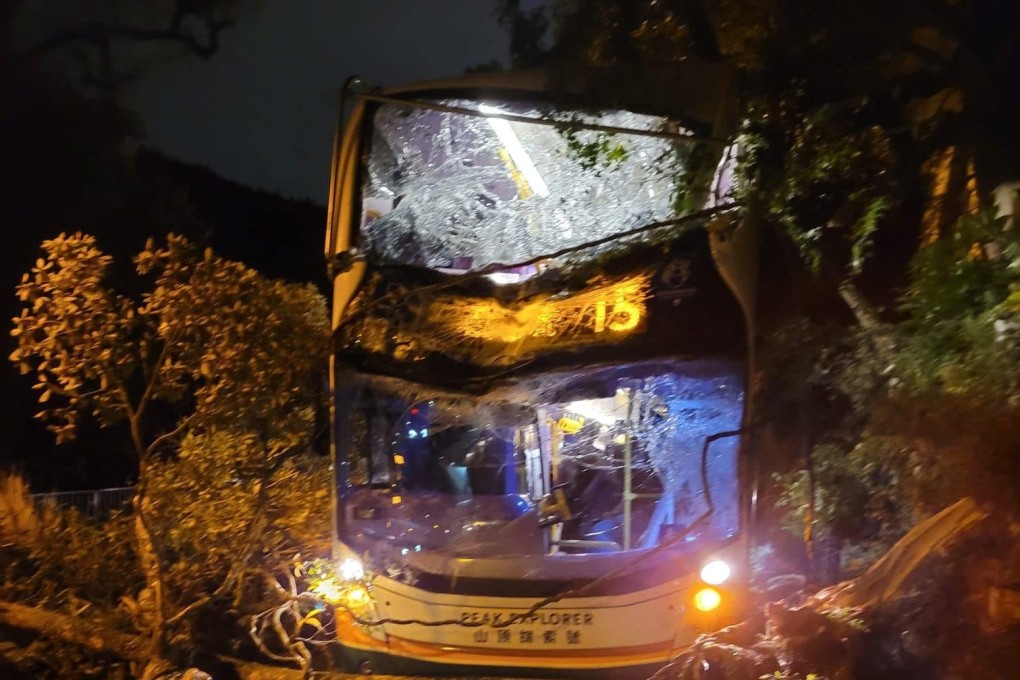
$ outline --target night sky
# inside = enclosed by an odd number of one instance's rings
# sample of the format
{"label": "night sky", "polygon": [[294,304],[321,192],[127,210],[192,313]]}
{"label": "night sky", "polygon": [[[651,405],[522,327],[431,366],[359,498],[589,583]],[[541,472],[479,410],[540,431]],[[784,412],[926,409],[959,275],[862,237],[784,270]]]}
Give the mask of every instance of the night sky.
{"label": "night sky", "polygon": [[[196,227],[161,223],[159,218],[124,225],[112,216],[133,209],[103,194],[91,205],[89,184],[99,161],[89,140],[97,134],[81,111],[47,108],[49,99],[21,100],[1,118],[7,140],[18,140],[3,166],[15,174],[4,184],[14,205],[7,205],[8,230],[17,236],[0,258],[4,297],[0,309],[5,320],[17,313],[14,285],[38,254],[39,242],[62,231],[83,230],[97,235],[104,250],[122,259],[137,251],[146,236],[181,229],[230,258],[243,261],[268,275],[323,284],[326,275],[321,256],[331,153],[340,86],[352,73],[381,86],[461,74],[468,68],[495,60],[507,65],[509,40],[495,17],[495,0],[247,0],[236,4],[236,25],[220,35],[220,49],[206,62],[173,46],[130,46],[117,54],[140,75],[124,93],[123,104],[140,114],[145,131],[142,144],[154,150],[138,154],[138,171],[145,176],[155,175],[186,193],[200,220]],[[14,365],[5,361],[0,370],[0,466],[24,469],[38,490],[121,485],[131,465],[122,432],[88,427],[75,443],[54,448],[52,436],[31,416],[37,409],[29,378],[17,377]],[[32,45],[81,8],[72,0],[27,4],[17,41]],[[79,74],[76,61],[65,59],[66,75],[73,81]],[[3,358],[14,348],[5,331],[0,342]],[[287,201],[250,189],[263,190],[298,200]],[[29,85],[18,97],[39,95]],[[69,200],[54,200],[69,191]]]}
{"label": "night sky", "polygon": [[328,188],[328,170],[339,87],[349,75],[357,74],[370,84],[391,85],[463,73],[466,68],[496,59],[506,65],[509,40],[495,18],[494,0],[295,0],[287,2],[260,0],[239,11],[237,25],[223,34],[221,50],[206,63],[192,56],[178,56],[155,66],[128,92],[127,104],[143,113],[150,143],[172,157],[210,167],[215,172],[240,183],[323,204]]}

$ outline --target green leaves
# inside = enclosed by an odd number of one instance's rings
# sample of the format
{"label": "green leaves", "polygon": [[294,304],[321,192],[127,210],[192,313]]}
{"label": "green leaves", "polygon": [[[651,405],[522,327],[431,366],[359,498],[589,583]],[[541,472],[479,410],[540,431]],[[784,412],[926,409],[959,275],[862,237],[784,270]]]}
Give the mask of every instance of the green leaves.
{"label": "green leaves", "polygon": [[864,106],[813,106],[801,97],[788,92],[777,99],[762,98],[752,105],[752,118],[743,135],[745,154],[737,167],[743,184],[762,196],[770,219],[779,225],[798,249],[803,260],[817,273],[824,265],[846,277],[860,272],[881,219],[896,200],[896,168],[898,161],[889,133],[882,127],[868,123],[868,114]]}
{"label": "green leaves", "polygon": [[[910,285],[900,304],[907,318],[883,330],[892,341],[889,358],[877,358],[868,332],[844,333],[840,339],[825,338],[794,326],[787,337],[777,337],[762,357],[767,366],[793,384],[806,375],[832,398],[845,402],[844,412],[835,424],[815,423],[818,445],[813,447],[814,499],[812,517],[818,532],[850,541],[859,549],[881,548],[907,529],[914,517],[934,511],[966,494],[1016,512],[1015,488],[1020,475],[1016,452],[1020,439],[1017,416],[1020,388],[1020,235],[989,207],[962,218],[936,241],[921,248],[912,259]],[[788,528],[800,532],[809,513],[810,492],[806,470],[779,476],[780,506],[787,512]],[[819,401],[811,393],[799,395],[802,409],[807,404],[817,411]],[[798,395],[775,378],[781,395]],[[803,345],[815,346],[815,357],[804,350]]]}
{"label": "green leaves", "polygon": [[1004,220],[997,217],[994,206],[989,206],[975,214],[962,217],[948,234],[919,250],[911,261],[911,286],[901,302],[910,319],[900,329],[899,372],[907,388],[921,392],[932,389],[960,393],[975,392],[987,396],[997,395],[1004,400],[1015,399],[1020,387],[1020,336],[1017,332],[1020,312],[1015,302],[1020,285],[1020,235],[1015,228],[1007,228]]}
{"label": "green leaves", "polygon": [[[280,448],[281,441],[268,448],[257,433],[219,430],[184,437],[176,460],[151,464],[152,512],[154,530],[167,555],[171,556],[167,576],[177,602],[192,602],[221,584],[234,566],[234,562],[248,551],[257,559],[257,567],[271,569],[288,564],[296,552],[310,554],[328,550],[330,538],[327,459],[305,452],[306,439],[294,442],[296,450]],[[309,430],[315,414],[308,413],[302,423]]]}

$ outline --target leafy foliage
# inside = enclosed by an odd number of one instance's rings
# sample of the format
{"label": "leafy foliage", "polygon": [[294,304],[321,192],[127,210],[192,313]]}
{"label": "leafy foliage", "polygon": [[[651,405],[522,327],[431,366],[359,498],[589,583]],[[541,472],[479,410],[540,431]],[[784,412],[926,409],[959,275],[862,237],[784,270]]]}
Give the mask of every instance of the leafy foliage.
{"label": "leafy foliage", "polygon": [[112,609],[117,607],[122,596],[135,593],[141,587],[141,575],[136,567],[131,522],[121,514],[115,514],[102,523],[89,520],[73,509],[63,509],[52,503],[39,504],[29,495],[27,485],[17,476],[0,473],[0,565],[0,598],[27,601],[57,608],[67,607],[84,612],[92,605]]}
{"label": "leafy foliage", "polygon": [[[156,529],[169,556],[168,581],[180,602],[191,602],[218,589],[230,577],[239,555],[253,552],[257,557],[257,568],[272,571],[290,566],[296,554],[322,555],[329,551],[330,523],[327,463],[321,456],[268,450],[254,434],[216,431],[184,437],[176,460],[153,464],[152,512]],[[242,573],[233,575],[234,596],[245,585]]]}
{"label": "leafy foliage", "polygon": [[905,495],[911,485],[910,475],[918,471],[910,451],[894,438],[871,437],[864,440],[847,452],[832,443],[816,447],[812,453],[815,494],[812,504],[807,471],[799,470],[781,475],[776,479],[783,491],[777,501],[778,508],[785,510],[785,529],[797,535],[802,534],[809,517],[822,540],[831,538],[849,543],[857,554],[877,555],[884,551],[918,519],[918,507],[906,501]]}
{"label": "leafy foliage", "polygon": [[[752,109],[750,120],[740,141],[745,152],[738,166],[745,190],[761,194],[771,219],[779,224],[812,269],[817,272],[826,257],[852,274],[859,272],[880,219],[895,200],[895,178],[896,155],[888,132],[878,125],[869,125],[861,108],[838,107],[825,105],[812,109],[799,97],[777,101],[762,98]],[[834,236],[846,242],[846,247],[833,247]]]}
{"label": "leafy foliage", "polygon": [[[267,280],[242,265],[215,257],[209,249],[202,253],[183,238],[170,235],[166,248],[156,248],[151,241],[136,259],[138,275],[153,277],[152,288],[138,303],[109,287],[111,259],[97,248],[94,237],[80,234],[62,235],[43,244],[45,254],[23,278],[17,294],[25,304],[12,332],[19,340],[11,358],[25,373],[37,371],[41,416],[48,421],[60,441],[73,437],[81,413],[89,413],[106,425],[128,417],[137,428],[153,402],[179,403],[186,395],[195,401],[188,422],[195,427],[210,427],[219,422],[242,428],[269,428],[269,435],[289,436],[287,415],[309,408],[309,388],[315,384],[315,368],[324,360],[327,329],[322,301],[314,288]],[[140,459],[148,455],[139,431],[135,444]]]}
{"label": "leafy foliage", "polygon": [[997,218],[994,205],[977,213],[960,218],[952,232],[918,252],[911,263],[911,286],[902,303],[911,316],[900,339],[898,373],[907,388],[916,391],[939,389],[952,393],[976,393],[1016,401],[1020,387],[1018,371],[1020,315],[1020,233],[1014,228],[1007,228],[1004,219]]}
{"label": "leafy foliage", "polygon": [[[818,532],[849,543],[853,551],[869,553],[888,547],[916,519],[970,494],[1006,514],[1020,511],[1013,493],[1020,476],[1015,450],[1020,443],[1020,429],[1016,426],[1018,411],[1017,307],[1015,303],[1020,249],[1017,233],[990,207],[960,218],[951,232],[919,250],[912,259],[910,284],[900,303],[907,316],[901,323],[881,329],[894,343],[891,357],[878,357],[872,348],[873,331],[847,334],[838,342],[824,341],[814,355],[803,355],[818,387],[845,400],[849,408],[841,420],[824,431],[812,454],[815,488],[812,500],[807,470],[797,470],[778,478],[789,530],[800,533],[810,512]],[[798,347],[789,337],[779,339],[778,349]],[[782,369],[773,352],[764,356],[773,368]]]}
{"label": "leafy foliage", "polygon": [[168,630],[231,595],[239,606],[254,557],[270,569],[301,549],[321,549],[324,527],[325,466],[305,456],[317,428],[328,328],[323,301],[313,287],[266,279],[247,267],[200,250],[181,237],[170,236],[163,248],[150,241],[135,259],[139,297],[117,292],[110,286],[112,258],[99,251],[93,237],[77,233],[43,242],[44,253],[17,289],[25,306],[13,329],[19,345],[10,358],[26,371],[37,372],[42,416],[61,440],[75,436],[81,415],[93,415],[103,426],[126,420],[139,472],[133,524],[138,559],[146,586],[137,594],[121,589],[143,630],[152,630],[160,641]]}
{"label": "leafy foliage", "polygon": [[590,134],[583,134],[579,124],[579,119],[563,123],[563,135],[569,152],[576,160],[581,168],[585,170],[591,170],[595,169],[598,174],[618,167],[627,159],[628,153],[626,147],[612,136],[604,132],[600,131]]}
{"label": "leafy foliage", "polygon": [[[139,366],[140,348],[134,337],[138,322],[135,310],[128,299],[113,292],[105,285],[112,259],[97,249],[93,238],[80,235],[61,237],[45,242],[46,257],[37,260],[31,274],[24,274],[17,296],[25,304],[12,332],[18,339],[18,347],[10,356],[24,374],[37,370],[38,380],[34,387],[39,393],[38,400],[44,407],[39,416],[48,421],[59,442],[74,437],[80,412],[84,410],[98,418],[106,426],[123,418],[128,379]],[[64,402],[58,406],[51,405],[51,400]]]}
{"label": "leafy foliage", "polygon": [[[699,209],[684,196],[702,197],[720,156],[711,145],[738,141],[742,152],[736,177],[741,199],[754,195],[764,207],[767,221],[792,242],[812,269],[839,280],[858,274],[864,266],[876,233],[882,228],[910,234],[913,224],[889,221],[888,215],[923,187],[922,165],[952,145],[961,146],[960,158],[976,159],[978,175],[991,184],[1001,179],[1004,168],[1016,166],[1015,145],[1011,163],[1002,140],[1014,140],[1003,108],[1016,103],[991,85],[1005,76],[991,54],[1002,54],[984,40],[1004,38],[986,27],[1015,19],[1015,10],[988,3],[910,0],[892,6],[882,1],[780,2],[773,0],[663,0],[628,2],[609,0],[566,0],[555,4],[559,18],[555,65],[564,82],[597,82],[600,96],[611,101],[640,101],[658,111],[682,110],[687,103],[677,98],[692,65],[712,64],[720,82],[732,81],[737,91],[730,101],[722,97],[717,125],[728,138],[702,143],[677,175],[681,209]],[[743,122],[739,132],[725,120]]]}

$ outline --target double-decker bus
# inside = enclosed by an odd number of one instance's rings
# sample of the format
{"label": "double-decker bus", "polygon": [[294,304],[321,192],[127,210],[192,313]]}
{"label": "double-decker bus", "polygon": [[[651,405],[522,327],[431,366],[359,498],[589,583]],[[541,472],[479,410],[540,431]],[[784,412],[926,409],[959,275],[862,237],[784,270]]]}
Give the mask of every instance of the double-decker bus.
{"label": "double-decker bus", "polygon": [[748,419],[755,255],[753,230],[737,206],[727,204],[727,151],[697,210],[678,216],[676,169],[720,129],[721,87],[693,87],[683,118],[667,118],[638,106],[606,108],[582,92],[552,94],[540,71],[478,74],[388,91],[344,88],[352,108],[334,149],[326,250],[333,282],[334,349],[331,362],[335,485],[335,558],[343,587],[335,597],[338,640],[350,669],[385,673],[543,675],[644,672],[661,665],[704,632],[736,616],[747,576],[746,543],[750,498],[743,429]]}

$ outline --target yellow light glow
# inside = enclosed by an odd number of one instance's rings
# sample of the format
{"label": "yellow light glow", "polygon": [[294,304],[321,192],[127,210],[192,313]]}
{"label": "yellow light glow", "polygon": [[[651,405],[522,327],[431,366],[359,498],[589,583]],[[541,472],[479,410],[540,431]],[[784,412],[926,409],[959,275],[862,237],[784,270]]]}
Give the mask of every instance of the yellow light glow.
{"label": "yellow light glow", "polygon": [[355,610],[364,607],[370,603],[371,596],[367,588],[360,584],[343,584],[334,577],[325,577],[312,584],[311,591],[321,600],[330,604],[343,606],[349,609]]}
{"label": "yellow light glow", "polygon": [[731,575],[731,568],[727,563],[721,560],[714,560],[705,564],[700,573],[701,579],[706,583],[710,585],[719,585],[727,581]]}
{"label": "yellow light glow", "polygon": [[[532,192],[540,196],[549,196],[549,190],[533,161],[524,148],[518,136],[509,122],[500,118],[486,117],[489,123],[502,144],[509,159],[515,167],[510,173],[518,172],[527,183],[529,190],[527,196],[521,194],[521,198],[527,198]],[[487,105],[479,105],[479,111],[485,114],[497,114],[502,113],[498,108]],[[515,177],[515,182],[520,181]]]}
{"label": "yellow light glow", "polygon": [[613,442],[618,445],[624,445],[626,442],[626,434],[619,434],[614,437]]}
{"label": "yellow light glow", "polygon": [[722,599],[720,592],[714,588],[703,588],[696,593],[694,597],[694,605],[699,611],[708,612],[715,610],[720,606]]}
{"label": "yellow light glow", "polygon": [[349,558],[341,562],[339,566],[340,577],[345,580],[350,581],[358,581],[365,577],[364,567],[360,560],[353,558]]}
{"label": "yellow light glow", "polygon": [[613,304],[612,312],[606,322],[606,326],[610,331],[619,332],[624,332],[632,330],[636,328],[641,319],[644,307],[643,304],[639,306],[622,297],[618,297]]}
{"label": "yellow light glow", "polygon": [[581,429],[585,422],[584,418],[572,418],[564,416],[556,423],[560,430],[567,434],[575,434]]}
{"label": "yellow light glow", "polygon": [[337,579],[331,577],[327,577],[314,582],[311,587],[311,592],[317,595],[326,602],[335,603],[340,601],[343,595],[343,589]]}
{"label": "yellow light glow", "polygon": [[531,188],[523,174],[519,170],[512,159],[509,153],[503,146],[498,151],[499,157],[504,163],[512,179],[518,190],[518,194],[521,199],[525,199],[530,198],[533,194]]}
{"label": "yellow light glow", "polygon": [[344,603],[350,607],[357,607],[362,606],[368,603],[370,596],[367,590],[364,586],[354,586],[347,588],[344,594]]}
{"label": "yellow light glow", "polygon": [[509,344],[544,338],[568,338],[575,339],[603,333],[625,333],[636,329],[644,318],[646,300],[649,294],[649,275],[642,274],[595,286],[570,296],[554,299],[547,295],[537,297],[529,302],[512,306],[504,306],[491,299],[478,299],[440,300],[433,304],[429,317],[448,320],[455,335]]}
{"label": "yellow light glow", "polygon": [[391,503],[394,505],[399,505],[402,501],[402,497],[398,495],[394,495],[391,499]]}
{"label": "yellow light glow", "polygon": [[393,458],[393,462],[397,465],[405,465],[405,459],[403,455],[399,454],[394,454]]}

